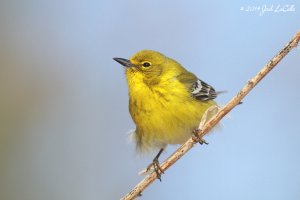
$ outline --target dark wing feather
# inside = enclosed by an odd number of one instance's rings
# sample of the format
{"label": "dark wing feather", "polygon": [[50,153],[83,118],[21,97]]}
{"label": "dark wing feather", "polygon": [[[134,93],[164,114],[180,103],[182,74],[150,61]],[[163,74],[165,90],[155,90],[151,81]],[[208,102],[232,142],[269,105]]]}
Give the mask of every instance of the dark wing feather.
{"label": "dark wing feather", "polygon": [[196,99],[202,101],[206,101],[214,99],[217,97],[217,93],[212,86],[199,79],[193,74],[187,71],[185,71],[175,77],[180,81],[180,82],[187,86],[187,88],[191,91],[191,95]]}
{"label": "dark wing feather", "polygon": [[202,101],[206,101],[214,99],[217,97],[217,94],[213,87],[203,81],[199,79],[197,81],[192,84],[191,92],[193,97],[194,97],[198,100]]}

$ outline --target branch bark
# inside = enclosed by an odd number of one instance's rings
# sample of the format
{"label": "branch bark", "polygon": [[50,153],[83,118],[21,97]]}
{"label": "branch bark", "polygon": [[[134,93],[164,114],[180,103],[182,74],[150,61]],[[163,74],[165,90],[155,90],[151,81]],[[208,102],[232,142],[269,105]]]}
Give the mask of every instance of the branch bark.
{"label": "branch bark", "polygon": [[[273,57],[254,77],[248,81],[244,87],[221,109],[217,113],[217,114],[208,121],[204,126],[202,130],[199,135],[199,138],[201,138],[207,134],[221,119],[237,105],[241,102],[241,101],[260,81],[280,62],[291,50],[297,46],[300,39],[300,31],[295,34],[295,35],[278,54]],[[179,148],[161,164],[162,171],[165,171],[171,166],[192,148],[196,144],[195,139],[191,138],[186,142]],[[144,191],[146,187],[150,185],[157,177],[156,173],[153,172],[147,176],[139,183],[128,193],[120,200],[130,200],[135,198],[139,196]]]}

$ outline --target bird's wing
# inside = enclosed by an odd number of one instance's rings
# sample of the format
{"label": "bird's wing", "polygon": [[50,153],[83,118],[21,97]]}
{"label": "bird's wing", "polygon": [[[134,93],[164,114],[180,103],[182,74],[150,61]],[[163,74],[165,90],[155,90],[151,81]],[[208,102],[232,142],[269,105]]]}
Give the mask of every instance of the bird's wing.
{"label": "bird's wing", "polygon": [[192,84],[191,91],[192,96],[201,101],[206,101],[214,99],[217,97],[217,94],[213,87],[203,81],[199,79],[197,81]]}
{"label": "bird's wing", "polygon": [[177,76],[177,78],[181,83],[185,84],[190,91],[191,91],[191,95],[196,99],[200,101],[206,101],[211,100],[216,98],[218,93],[215,91],[213,87],[196,77],[195,75],[187,71],[185,71]]}

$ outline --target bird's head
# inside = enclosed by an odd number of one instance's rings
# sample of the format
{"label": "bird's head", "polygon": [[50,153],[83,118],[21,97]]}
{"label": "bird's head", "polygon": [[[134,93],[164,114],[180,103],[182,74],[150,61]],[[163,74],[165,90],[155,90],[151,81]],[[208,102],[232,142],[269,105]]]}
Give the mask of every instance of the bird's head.
{"label": "bird's head", "polygon": [[144,82],[153,84],[157,83],[161,80],[162,76],[167,77],[170,73],[174,71],[174,68],[178,68],[179,64],[175,61],[169,58],[158,52],[150,50],[142,50],[133,55],[129,60],[122,58],[113,58],[114,60],[118,62],[122,65],[125,66],[127,78],[129,79],[136,78],[138,77],[144,81]]}

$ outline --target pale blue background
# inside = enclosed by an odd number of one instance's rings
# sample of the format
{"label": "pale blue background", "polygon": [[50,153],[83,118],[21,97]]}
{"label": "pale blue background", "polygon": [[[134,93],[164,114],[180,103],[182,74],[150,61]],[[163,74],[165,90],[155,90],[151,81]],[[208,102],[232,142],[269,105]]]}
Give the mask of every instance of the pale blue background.
{"label": "pale blue background", "polygon": [[[285,1],[182,1],[176,0],[162,1],[158,0],[106,1],[33,1],[1,0],[0,8],[0,200],[101,200],[119,199],[143,178],[136,174],[150,163],[151,157],[138,157],[134,151],[134,145],[128,142],[126,134],[134,125],[128,112],[127,88],[122,67],[113,61],[112,57],[128,57],[142,49],[158,50],[182,63],[185,67],[219,90],[229,90],[217,99],[220,104],[224,104],[283,47],[300,27],[300,4],[299,0]],[[206,137],[209,146],[197,146],[164,174],[162,183],[156,181],[143,194],[142,200],[159,199],[195,199],[218,200],[222,199],[243,200],[263,199],[278,200],[285,199],[300,200],[300,129],[299,122],[300,50],[295,48],[244,100],[244,104],[234,109],[230,116],[222,121],[223,128]],[[294,4],[296,12],[266,13],[261,17],[258,12],[240,11],[241,6],[264,6]],[[176,149],[171,146],[163,156],[164,159]]]}

